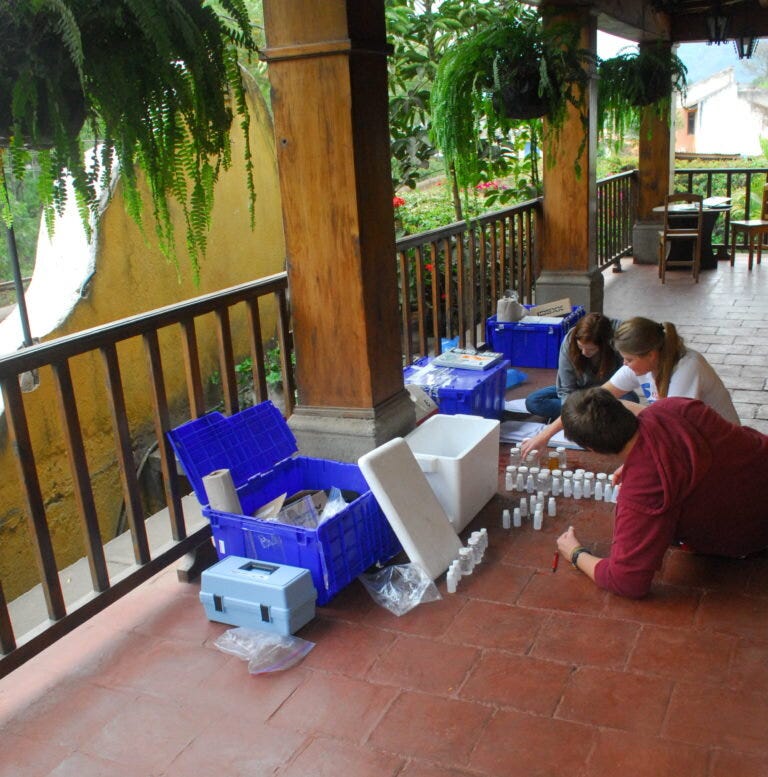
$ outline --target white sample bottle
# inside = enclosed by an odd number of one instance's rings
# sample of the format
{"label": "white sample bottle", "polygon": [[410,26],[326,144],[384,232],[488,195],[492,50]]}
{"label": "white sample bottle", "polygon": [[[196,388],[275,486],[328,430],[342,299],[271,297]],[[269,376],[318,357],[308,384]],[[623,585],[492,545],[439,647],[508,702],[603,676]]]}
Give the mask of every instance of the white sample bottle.
{"label": "white sample bottle", "polygon": [[534,514],[533,521],[533,529],[538,531],[542,529],[543,521],[543,506],[539,505],[536,510]]}
{"label": "white sample bottle", "polygon": [[459,548],[459,558],[462,576],[471,575],[474,567],[472,551],[466,547]]}
{"label": "white sample bottle", "polygon": [[594,484],[594,472],[587,472],[584,474],[583,487],[583,494],[584,498],[591,498],[593,494]]}

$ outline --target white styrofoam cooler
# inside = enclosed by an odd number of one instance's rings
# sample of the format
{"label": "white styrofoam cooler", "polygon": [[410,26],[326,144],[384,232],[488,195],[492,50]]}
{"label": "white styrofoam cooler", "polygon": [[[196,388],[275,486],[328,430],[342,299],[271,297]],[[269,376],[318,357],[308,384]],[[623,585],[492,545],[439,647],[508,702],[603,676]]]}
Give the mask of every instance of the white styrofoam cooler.
{"label": "white styrofoam cooler", "polygon": [[463,530],[468,524],[497,492],[500,431],[500,421],[472,415],[447,415],[439,414],[429,418],[405,437],[429,483],[457,533]]}

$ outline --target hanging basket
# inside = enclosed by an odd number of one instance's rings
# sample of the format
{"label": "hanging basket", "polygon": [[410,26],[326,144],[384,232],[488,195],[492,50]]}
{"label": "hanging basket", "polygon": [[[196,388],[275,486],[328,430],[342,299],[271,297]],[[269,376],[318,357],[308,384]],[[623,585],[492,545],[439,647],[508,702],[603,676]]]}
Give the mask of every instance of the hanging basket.
{"label": "hanging basket", "polygon": [[[6,52],[0,68],[0,146],[7,147],[13,135],[18,134],[22,145],[32,149],[52,148],[56,143],[57,137],[76,137],[82,128],[86,117],[84,94],[77,71],[62,46],[48,35],[30,44],[24,58],[12,61],[12,52]],[[21,91],[22,114],[14,117],[13,112],[15,87]]]}
{"label": "hanging basket", "polygon": [[[37,150],[54,148],[56,141],[56,131],[63,131],[66,137],[77,136],[82,128],[86,117],[85,106],[81,89],[77,88],[61,92],[65,98],[52,103],[43,98],[38,100],[34,121],[23,121],[18,129],[22,145],[28,148]],[[4,94],[0,100],[0,147],[8,147],[15,132],[10,109],[10,101]]]}
{"label": "hanging basket", "polygon": [[500,87],[494,94],[493,101],[494,109],[500,114],[509,119],[524,120],[542,117],[547,113],[548,107],[546,101],[538,94],[539,86],[538,79],[508,84]]}

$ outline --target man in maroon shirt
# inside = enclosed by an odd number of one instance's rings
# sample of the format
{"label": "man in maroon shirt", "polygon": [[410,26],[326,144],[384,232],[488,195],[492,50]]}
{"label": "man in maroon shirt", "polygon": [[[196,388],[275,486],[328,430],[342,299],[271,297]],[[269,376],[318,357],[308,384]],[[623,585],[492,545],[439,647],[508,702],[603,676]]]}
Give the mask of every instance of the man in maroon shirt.
{"label": "man in maroon shirt", "polygon": [[740,557],[768,548],[768,437],[751,428],[733,425],[700,401],[678,397],[661,399],[646,407],[624,405],[603,388],[592,388],[572,394],[564,404],[562,418],[566,436],[586,449],[608,454],[618,454],[621,460],[621,486],[616,507],[614,535],[609,558],[599,558],[581,546],[571,526],[557,541],[559,552],[603,588],[623,596],[638,598],[648,593],[655,571],[659,569],[668,546],[679,542],[702,554]]}

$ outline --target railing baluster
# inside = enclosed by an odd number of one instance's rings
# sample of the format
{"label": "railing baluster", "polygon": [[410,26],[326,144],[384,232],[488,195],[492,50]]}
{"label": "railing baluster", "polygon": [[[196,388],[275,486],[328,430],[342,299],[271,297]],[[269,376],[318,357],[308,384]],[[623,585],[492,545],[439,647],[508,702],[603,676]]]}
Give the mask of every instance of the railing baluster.
{"label": "railing baluster", "polygon": [[[478,269],[480,294],[479,305],[479,318],[475,323],[482,326],[483,334],[485,329],[484,324],[488,316],[488,285],[489,281],[488,276],[490,270],[492,275],[492,268],[489,268],[487,243],[487,230],[486,225],[483,221],[478,228],[479,246],[480,252]],[[477,331],[477,325],[474,330]]]}
{"label": "railing baluster", "polygon": [[439,267],[437,247],[435,241],[430,241],[429,245],[431,270],[430,273],[431,277],[432,317],[432,327],[434,342],[433,350],[435,355],[439,355],[442,351],[441,346],[442,331],[440,325],[441,275]]}
{"label": "railing baluster", "polygon": [[225,413],[230,416],[239,411],[238,386],[234,367],[235,363],[233,350],[231,327],[228,308],[224,308],[215,311],[217,326],[216,330],[219,349],[220,373]]}
{"label": "railing baluster", "polygon": [[199,355],[194,317],[180,322],[182,333],[182,351],[185,368],[187,391],[191,418],[198,418],[204,414],[206,410],[204,400]]}
{"label": "railing baluster", "polygon": [[248,317],[248,332],[252,366],[252,379],[257,398],[260,402],[265,401],[268,397],[264,363],[265,358],[258,299],[251,299],[246,302]]}
{"label": "railing baluster", "polygon": [[64,442],[72,477],[74,495],[80,518],[92,582],[95,591],[102,592],[108,589],[110,584],[92,489],[72,380],[69,362],[65,361],[52,365],[60,416],[63,423]]}
{"label": "railing baluster", "polygon": [[425,328],[425,321],[426,315],[424,295],[424,270],[422,249],[420,245],[415,248],[415,267],[416,289],[417,333],[418,331],[418,346],[420,353],[426,353],[428,349]]}
{"label": "railing baluster", "polygon": [[2,583],[0,581],[0,653],[7,654],[16,649],[16,643],[12,625],[3,590]]}
{"label": "railing baluster", "polygon": [[19,478],[24,492],[31,529],[32,540],[49,618],[55,621],[63,618],[67,613],[62,593],[57,566],[35,463],[35,458],[27,424],[26,415],[17,377],[13,375],[1,382],[10,439],[15,451]]}
{"label": "railing baluster", "polygon": [[281,289],[275,292],[278,310],[278,325],[277,330],[284,389],[284,401],[286,418],[292,414],[294,407],[294,398],[296,390],[296,384],[290,354],[293,350],[290,335],[290,318],[285,290]]}
{"label": "railing baluster", "polygon": [[453,334],[453,323],[454,319],[453,312],[453,292],[455,285],[453,281],[453,257],[450,240],[445,237],[442,241],[443,262],[445,270],[444,291],[445,289],[445,318],[446,322],[445,331],[446,338],[452,338]]}
{"label": "railing baluster", "polygon": [[456,240],[457,288],[457,322],[459,341],[460,347],[466,347],[466,323],[465,310],[466,298],[464,292],[465,285],[464,280],[464,252],[463,241],[460,237]]}
{"label": "railing baluster", "polygon": [[108,402],[116,444],[116,453],[123,493],[125,513],[132,539],[134,558],[137,564],[146,564],[151,558],[149,549],[139,485],[134,463],[122,380],[116,346],[113,344],[100,349],[104,365]]}
{"label": "railing baluster", "polygon": [[147,360],[153,404],[155,430],[160,458],[166,502],[169,510],[173,540],[180,541],[186,537],[186,529],[178,486],[175,455],[166,436],[171,427],[160,349],[157,331],[153,331],[144,334],[143,338]]}
{"label": "railing baluster", "polygon": [[499,275],[500,259],[497,238],[498,236],[499,222],[495,220],[490,224],[490,254],[491,258],[490,287],[491,305],[493,306],[498,298],[502,296],[504,287]]}
{"label": "railing baluster", "polygon": [[470,342],[472,347],[477,348],[477,305],[478,301],[477,286],[477,274],[476,241],[474,226],[470,226],[468,234],[469,286],[468,305],[469,309],[468,316],[470,331]]}
{"label": "railing baluster", "polygon": [[413,360],[413,352],[411,336],[410,317],[410,298],[408,262],[405,249],[397,252],[399,261],[400,279],[402,334],[402,349],[404,356],[405,364],[410,365]]}

